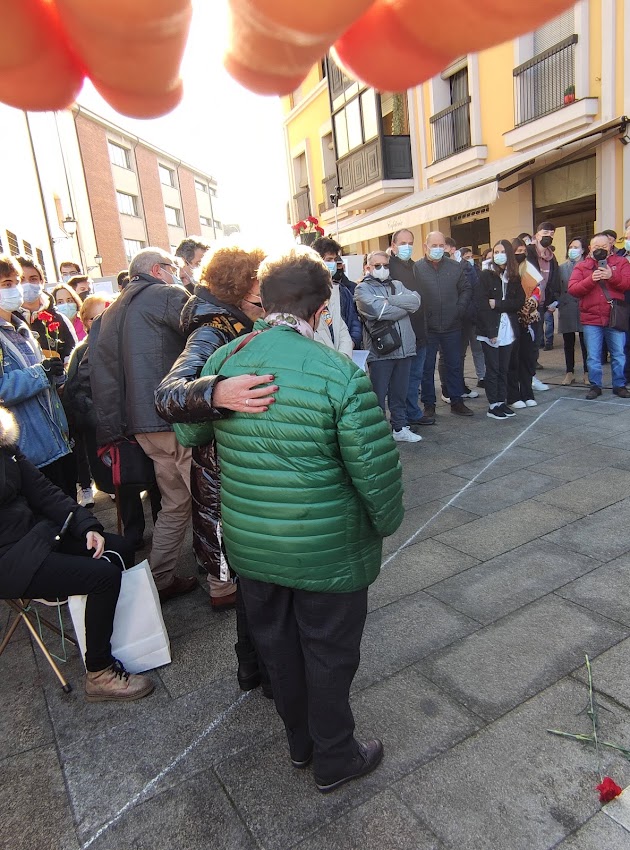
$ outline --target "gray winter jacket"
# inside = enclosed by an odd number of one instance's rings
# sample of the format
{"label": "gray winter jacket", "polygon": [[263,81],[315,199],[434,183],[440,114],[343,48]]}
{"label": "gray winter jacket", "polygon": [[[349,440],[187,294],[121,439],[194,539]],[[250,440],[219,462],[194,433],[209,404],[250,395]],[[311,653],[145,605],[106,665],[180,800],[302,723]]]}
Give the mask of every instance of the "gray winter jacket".
{"label": "gray winter jacket", "polygon": [[444,257],[437,265],[424,258],[416,262],[415,267],[416,275],[419,285],[429,333],[443,333],[461,329],[463,320],[473,295],[471,284],[466,277],[462,266],[454,260]]}
{"label": "gray winter jacket", "polygon": [[[413,356],[416,352],[416,336],[409,317],[420,308],[421,299],[418,294],[405,288],[400,281],[390,279],[384,282],[367,275],[365,279],[355,287],[354,296],[358,311],[364,323],[363,340],[364,349],[369,351],[367,362],[389,359],[400,359]],[[394,321],[401,338],[401,347],[386,355],[377,354],[369,333],[369,327],[379,320]],[[392,285],[395,291],[392,295]]]}

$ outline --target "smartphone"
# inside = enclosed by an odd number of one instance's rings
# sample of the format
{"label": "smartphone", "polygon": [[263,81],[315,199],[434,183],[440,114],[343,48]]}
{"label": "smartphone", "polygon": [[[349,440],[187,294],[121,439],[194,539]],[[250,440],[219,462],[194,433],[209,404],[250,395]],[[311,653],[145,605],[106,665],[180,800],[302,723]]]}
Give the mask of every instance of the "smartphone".
{"label": "smartphone", "polygon": [[598,267],[601,269],[606,268],[608,263],[607,259],[603,259],[598,261]]}

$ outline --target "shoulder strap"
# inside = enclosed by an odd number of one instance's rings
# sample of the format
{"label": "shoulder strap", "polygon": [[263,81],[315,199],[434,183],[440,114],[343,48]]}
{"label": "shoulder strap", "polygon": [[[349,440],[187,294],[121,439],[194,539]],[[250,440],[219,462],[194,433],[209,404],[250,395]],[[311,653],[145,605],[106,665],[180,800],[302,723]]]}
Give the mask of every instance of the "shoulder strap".
{"label": "shoulder strap", "polygon": [[243,337],[238,344],[230,353],[226,359],[223,364],[223,366],[228,359],[243,349],[254,337],[263,332],[263,330],[257,330],[251,332]]}
{"label": "shoulder strap", "polygon": [[132,301],[143,291],[149,286],[153,285],[151,281],[145,281],[142,286],[137,288],[129,297],[123,311],[118,331],[118,357],[119,385],[121,389],[120,397],[121,403],[121,430],[123,435],[126,435],[127,426],[126,417],[126,386],[125,375],[123,365],[123,334],[129,307]]}
{"label": "shoulder strap", "polygon": [[612,303],[613,300],[608,291],[606,287],[601,280],[598,282],[608,303]]}

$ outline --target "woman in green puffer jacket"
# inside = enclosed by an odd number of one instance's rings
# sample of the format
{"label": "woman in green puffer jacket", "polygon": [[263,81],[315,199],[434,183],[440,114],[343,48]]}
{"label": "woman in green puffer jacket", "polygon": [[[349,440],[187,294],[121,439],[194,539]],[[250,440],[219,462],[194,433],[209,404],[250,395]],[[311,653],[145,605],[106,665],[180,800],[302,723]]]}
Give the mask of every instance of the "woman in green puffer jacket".
{"label": "woman in green puffer jacket", "polygon": [[201,375],[274,374],[279,389],[267,412],[254,416],[236,413],[213,423],[174,426],[180,442],[185,446],[202,445],[215,436],[222,474],[221,504],[224,541],[231,566],[238,575],[252,633],[269,672],[278,711],[286,724],[292,762],[299,768],[314,759],[316,785],[325,792],[376,767],[383,754],[379,740],[360,743],[354,737],[354,723],[348,700],[349,688],[359,663],[359,647],[367,609],[367,588],[379,575],[383,538],[396,531],[403,518],[401,472],[397,449],[366,374],[345,357],[313,340],[313,332],[330,291],[330,276],[320,257],[308,248],[297,248],[278,260],[267,259],[260,268],[261,297],[267,316],[255,324],[255,335],[238,339],[218,350],[208,361]]}

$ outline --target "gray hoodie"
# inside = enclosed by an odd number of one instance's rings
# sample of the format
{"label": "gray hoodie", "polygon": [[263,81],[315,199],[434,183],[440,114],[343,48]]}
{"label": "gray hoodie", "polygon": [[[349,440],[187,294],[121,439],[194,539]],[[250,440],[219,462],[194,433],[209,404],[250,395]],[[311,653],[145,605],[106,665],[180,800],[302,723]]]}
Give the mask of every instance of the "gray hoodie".
{"label": "gray hoodie", "polygon": [[[399,359],[414,356],[416,352],[416,336],[411,324],[410,315],[420,309],[420,296],[405,287],[400,281],[389,279],[384,283],[368,274],[363,281],[356,286],[354,296],[358,311],[364,323],[363,340],[364,348],[369,351],[367,362],[386,359]],[[378,355],[373,345],[368,330],[373,323],[380,320],[394,321],[403,343],[398,349],[386,355]]]}

